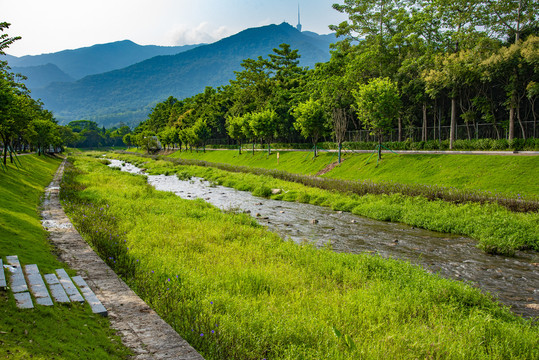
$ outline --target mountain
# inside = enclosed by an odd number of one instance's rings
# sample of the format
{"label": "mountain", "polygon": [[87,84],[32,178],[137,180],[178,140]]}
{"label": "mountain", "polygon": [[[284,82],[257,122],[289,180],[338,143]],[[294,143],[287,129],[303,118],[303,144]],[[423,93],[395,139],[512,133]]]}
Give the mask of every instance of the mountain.
{"label": "mountain", "polygon": [[202,92],[206,86],[217,87],[226,84],[235,77],[234,71],[240,70],[242,60],[249,58],[266,57],[283,43],[291,44],[292,49],[298,49],[301,56],[300,65],[313,67],[315,63],[328,61],[330,57],[328,37],[302,33],[290,25],[284,23],[245,30],[237,34],[212,44],[200,46],[188,51],[173,55],[155,57],[119,70],[86,77],[73,83],[55,83],[34,93],[44,101],[46,107],[54,112],[56,118],[63,123],[78,119],[87,119],[96,121],[101,125],[109,126],[122,121],[133,126],[145,119],[152,106],[170,96],[181,99]]}
{"label": "mountain", "polygon": [[46,86],[54,82],[72,82],[76,80],[74,79],[60,69],[56,65],[48,63],[50,64],[42,65],[23,67],[12,67],[11,72],[24,75],[28,78],[24,82],[29,89],[38,89]]}
{"label": "mountain", "polygon": [[16,57],[8,55],[7,59],[10,66],[19,68],[26,67],[32,67],[49,64],[54,64],[65,73],[73,79],[80,79],[89,75],[98,74],[122,68],[159,55],[172,55],[195,48],[197,45],[176,46],[172,47],[148,45],[149,46],[142,46],[128,40],[104,44],[100,44],[73,50],[66,50],[54,53],[30,56]]}

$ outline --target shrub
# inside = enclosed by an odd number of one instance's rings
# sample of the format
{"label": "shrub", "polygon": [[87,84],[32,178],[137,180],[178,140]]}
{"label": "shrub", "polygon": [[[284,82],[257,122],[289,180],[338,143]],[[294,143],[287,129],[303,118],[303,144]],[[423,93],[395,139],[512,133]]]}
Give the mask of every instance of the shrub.
{"label": "shrub", "polygon": [[252,193],[255,196],[269,198],[272,194],[272,189],[266,186],[262,185],[255,188]]}
{"label": "shrub", "polygon": [[509,148],[515,151],[519,151],[523,150],[524,146],[525,143],[523,139],[520,139],[516,138],[510,141],[509,142]]}
{"label": "shrub", "polygon": [[506,150],[509,148],[509,144],[507,140],[505,139],[496,139],[498,140],[493,140],[492,149],[493,150]]}

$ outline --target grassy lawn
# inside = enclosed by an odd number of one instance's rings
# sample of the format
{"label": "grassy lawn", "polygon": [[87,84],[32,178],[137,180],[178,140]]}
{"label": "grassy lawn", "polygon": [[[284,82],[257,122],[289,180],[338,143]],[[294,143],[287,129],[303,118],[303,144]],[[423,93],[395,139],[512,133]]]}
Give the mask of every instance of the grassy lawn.
{"label": "grassy lawn", "polygon": [[[147,184],[144,177],[125,173],[106,167],[99,160],[77,156],[74,168],[68,171],[62,193],[65,206],[86,238],[149,304],[207,359],[400,359],[433,358],[456,359],[530,359],[539,357],[539,328],[531,322],[515,316],[473,287],[436,276],[408,263],[369,255],[343,254],[281,240],[277,235],[269,232],[247,215],[223,212],[201,200],[184,200],[170,193],[156,191]],[[184,168],[175,170],[167,161],[155,163],[171,171],[188,171]]]}
{"label": "grassy lawn", "polygon": [[[12,293],[0,292],[0,358],[13,359],[124,359],[128,352],[120,343],[119,339],[110,328],[107,320],[91,312],[89,306],[76,304],[66,305],[56,305],[52,307],[38,306],[29,310],[17,309]],[[21,164],[20,169],[8,163],[8,171],[0,171],[0,256],[17,255],[22,264],[37,264],[42,273],[49,273],[58,268],[66,268],[65,264],[61,263],[54,254],[54,250],[47,239],[48,233],[42,228],[38,208],[44,189],[52,179],[53,175],[62,159],[33,155],[19,156]]]}
{"label": "grassy lawn", "polygon": [[[436,185],[461,189],[489,191],[493,193],[501,193],[516,197],[539,197],[539,156],[503,156],[481,155],[395,155],[387,152],[378,166],[374,156],[367,165],[366,163],[371,154],[348,154],[344,156],[345,161],[323,176],[333,178],[351,180],[369,180],[375,182],[393,182],[405,184],[413,184]],[[331,163],[337,161],[336,153],[322,153],[313,161],[312,153],[298,152],[280,152],[278,165],[276,152],[269,156],[263,152],[244,152],[239,156],[238,151],[222,150],[221,151],[191,152],[185,151],[173,153],[170,157],[200,160],[244,166],[283,170],[294,173],[314,175]]]}

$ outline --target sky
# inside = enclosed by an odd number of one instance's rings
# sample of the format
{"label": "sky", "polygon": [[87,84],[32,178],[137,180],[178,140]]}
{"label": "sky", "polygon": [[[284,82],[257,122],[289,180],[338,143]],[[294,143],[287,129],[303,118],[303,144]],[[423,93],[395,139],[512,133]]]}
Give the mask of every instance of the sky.
{"label": "sky", "polygon": [[336,0],[164,0],[0,0],[0,22],[9,22],[12,26],[5,32],[12,36],[23,37],[11,45],[6,51],[10,55],[18,56],[48,53],[123,40],[130,40],[141,45],[160,45],[167,46],[206,43],[210,43],[252,27],[287,22],[295,26],[298,20],[298,4],[300,8],[302,29],[322,34],[330,33],[328,26],[346,20],[346,16],[333,9],[331,4],[344,2]]}

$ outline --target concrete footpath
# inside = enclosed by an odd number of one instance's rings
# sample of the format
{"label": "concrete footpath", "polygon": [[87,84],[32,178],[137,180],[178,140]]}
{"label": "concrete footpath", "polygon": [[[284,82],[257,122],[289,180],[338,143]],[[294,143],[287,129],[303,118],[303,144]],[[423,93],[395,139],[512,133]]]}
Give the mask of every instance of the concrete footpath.
{"label": "concrete footpath", "polygon": [[82,238],[65,214],[59,200],[59,188],[65,164],[65,160],[60,166],[52,182],[46,189],[41,213],[44,225],[49,232],[51,241],[58,250],[60,259],[78,272],[94,292],[107,310],[112,328],[116,329],[122,338],[122,342],[133,351],[137,360],[158,359],[199,360],[203,358],[154,311],[119,278],[114,272],[90,247]]}

